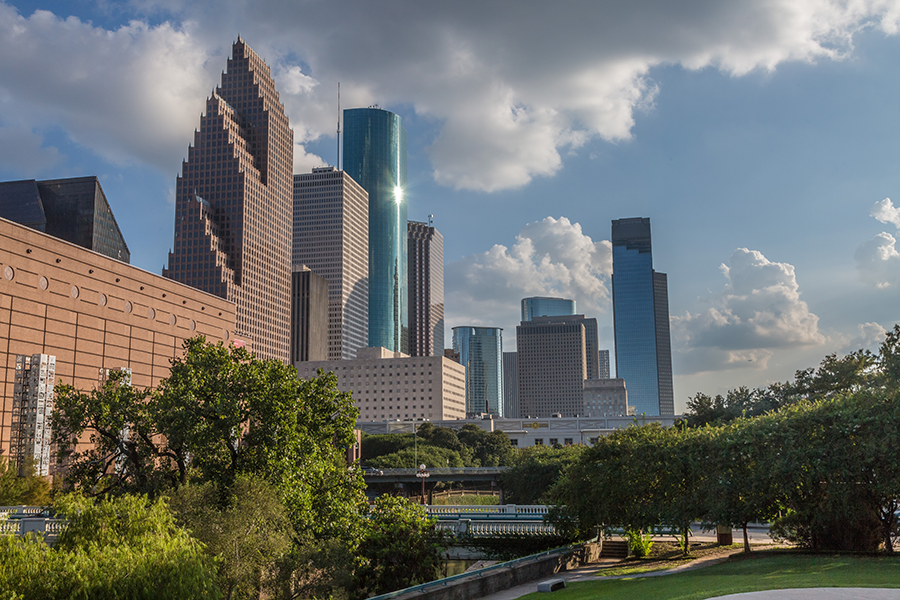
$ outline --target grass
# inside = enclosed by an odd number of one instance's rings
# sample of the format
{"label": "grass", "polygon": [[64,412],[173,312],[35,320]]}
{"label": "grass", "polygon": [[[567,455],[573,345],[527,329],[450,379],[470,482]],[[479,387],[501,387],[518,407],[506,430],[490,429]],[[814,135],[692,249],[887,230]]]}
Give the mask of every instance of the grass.
{"label": "grass", "polygon": [[634,575],[671,569],[691,562],[699,558],[704,558],[717,555],[724,555],[742,547],[741,543],[728,546],[721,546],[713,542],[699,543],[691,543],[691,552],[688,558],[684,556],[681,549],[676,543],[655,541],[649,556],[642,558],[630,558],[610,566],[598,569],[597,575],[608,576],[617,576]]}
{"label": "grass", "polygon": [[492,495],[489,496],[485,495],[475,496],[477,495],[462,495],[456,496],[438,497],[434,498],[434,505],[499,505],[499,497]]}
{"label": "grass", "polygon": [[[601,600],[605,598],[652,598],[656,600],[698,600],[730,594],[777,589],[820,587],[871,587],[900,588],[900,557],[813,555],[771,550],[754,552],[748,557],[738,555],[721,564],[695,570],[657,577],[627,577],[623,579],[577,582],[553,594],[554,600]],[[535,593],[522,597],[537,600],[545,596]]]}

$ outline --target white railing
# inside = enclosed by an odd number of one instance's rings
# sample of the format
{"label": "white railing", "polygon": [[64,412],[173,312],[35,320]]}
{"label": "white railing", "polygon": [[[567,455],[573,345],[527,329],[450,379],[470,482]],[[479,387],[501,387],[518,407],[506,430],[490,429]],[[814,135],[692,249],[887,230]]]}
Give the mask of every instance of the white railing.
{"label": "white railing", "polygon": [[45,507],[27,506],[0,506],[0,535],[11,535],[22,536],[32,532],[40,535],[46,542],[51,544],[55,542],[59,534],[66,525],[66,520],[41,516]]}
{"label": "white railing", "polygon": [[496,515],[499,519],[505,516],[526,517],[532,517],[536,519],[541,519],[549,512],[549,507],[545,505],[522,505],[509,504],[505,505],[430,505],[425,508],[429,516],[440,518],[461,518],[469,515],[486,516]]}
{"label": "white railing", "polygon": [[555,527],[547,523],[535,521],[474,521],[467,519],[462,519],[457,521],[440,521],[436,524],[436,528],[458,535],[469,535],[475,537],[492,537],[507,534],[530,535],[536,536],[543,535],[551,535],[556,533]]}

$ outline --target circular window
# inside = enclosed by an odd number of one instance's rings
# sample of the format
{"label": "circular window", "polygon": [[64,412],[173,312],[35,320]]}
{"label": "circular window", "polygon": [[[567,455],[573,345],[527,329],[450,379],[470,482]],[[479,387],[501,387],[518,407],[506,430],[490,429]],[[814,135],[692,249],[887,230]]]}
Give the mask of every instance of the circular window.
{"label": "circular window", "polygon": [[129,315],[132,311],[133,310],[133,306],[131,302],[129,301],[127,301],[125,307],[125,312]]}
{"label": "circular window", "polygon": [[155,320],[156,313],[154,309],[153,308],[149,308],[148,311],[148,318],[151,320]]}
{"label": "circular window", "polygon": [[102,306],[106,306],[108,302],[107,296],[104,294],[100,294],[99,299],[99,305]]}
{"label": "circular window", "polygon": [[172,314],[169,319],[170,325],[175,326],[177,322],[177,320],[176,315]]}
{"label": "circular window", "polygon": [[15,273],[14,269],[10,266],[6,266],[4,270],[4,277],[8,280],[13,280],[15,276]]}
{"label": "circular window", "polygon": [[224,330],[224,335],[223,339],[227,341],[229,339],[230,335],[228,329]]}
{"label": "circular window", "polygon": [[71,297],[76,300],[79,296],[79,292],[80,294],[79,288],[76,286],[72,286],[71,290],[70,291]]}
{"label": "circular window", "polygon": [[196,330],[196,322],[193,320],[191,320],[190,323],[190,330],[192,331]]}
{"label": "circular window", "polygon": [[48,279],[44,276],[41,276],[39,280],[39,285],[40,289],[45,291],[49,288],[49,283]]}

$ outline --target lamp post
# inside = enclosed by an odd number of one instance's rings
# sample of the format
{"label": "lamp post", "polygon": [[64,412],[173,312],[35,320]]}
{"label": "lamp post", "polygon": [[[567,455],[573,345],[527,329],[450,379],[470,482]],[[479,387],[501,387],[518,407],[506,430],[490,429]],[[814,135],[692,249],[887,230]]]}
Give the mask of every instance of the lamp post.
{"label": "lamp post", "polygon": [[421,489],[421,504],[425,505],[425,479],[429,477],[430,473],[426,469],[426,464],[420,464],[418,472],[416,473],[416,477],[420,478],[422,486]]}

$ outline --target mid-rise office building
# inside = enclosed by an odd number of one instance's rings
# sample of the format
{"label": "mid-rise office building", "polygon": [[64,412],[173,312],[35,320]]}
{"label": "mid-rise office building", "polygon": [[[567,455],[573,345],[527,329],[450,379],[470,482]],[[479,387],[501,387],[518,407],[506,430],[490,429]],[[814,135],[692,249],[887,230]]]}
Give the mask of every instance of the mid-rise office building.
{"label": "mid-rise office building", "polygon": [[407,217],[408,210],[406,133],[400,115],[375,107],[344,110],[343,157],[343,169],[367,191],[369,204],[369,262],[368,345],[407,353],[409,329],[408,310],[408,270]]}
{"label": "mid-rise office building", "polygon": [[303,265],[295,265],[292,275],[291,314],[291,364],[301,361],[320,361],[329,360],[329,282]]}
{"label": "mid-rise office building", "polygon": [[0,217],[7,219],[126,263],[130,263],[130,253],[97,177],[96,176],[39,181],[31,180],[0,183]]}
{"label": "mid-rise office building", "polygon": [[525,322],[530,321],[536,317],[551,316],[564,316],[576,314],[576,301],[568,299],[548,297],[529,297],[521,300],[521,321]]}
{"label": "mid-rise office building", "polygon": [[329,297],[328,322],[328,360],[354,359],[358,349],[368,347],[368,319],[369,219],[368,193],[345,172],[329,166],[313,168],[312,173],[293,175],[293,265],[302,264],[327,280]]}
{"label": "mid-rise office building", "polygon": [[610,379],[610,353],[609,349],[599,350],[598,379]]}
{"label": "mid-rise office building", "polygon": [[359,421],[430,420],[465,419],[465,371],[462,366],[442,356],[414,357],[380,348],[365,348],[358,351],[357,358],[352,360],[296,363],[298,374],[301,378],[315,377],[318,369],[336,374],[338,390],[351,393],[355,404],[360,412]]}
{"label": "mid-rise office building", "polygon": [[518,371],[517,352],[503,352],[503,362],[502,366],[503,374],[503,413],[506,418],[517,418],[519,414],[518,383]]}
{"label": "mid-rise office building", "polygon": [[549,417],[557,414],[566,417],[576,417],[583,413],[583,385],[588,376],[587,323],[593,320],[593,330],[596,331],[596,319],[584,319],[583,314],[569,317],[538,317],[517,326],[518,395],[520,416],[531,417]]}
{"label": "mid-rise office building", "polygon": [[409,221],[408,226],[409,338],[409,355],[414,356],[441,356],[444,346],[443,237],[431,224]]}
{"label": "mid-rise office building", "polygon": [[652,260],[650,218],[629,218],[612,221],[613,269],[612,281],[617,378],[624,379],[628,387],[629,402],[638,415],[674,415],[674,395],[673,391],[666,274],[654,272]]}
{"label": "mid-rise office building", "polygon": [[465,369],[466,414],[489,414],[503,417],[502,328],[461,326],[453,328],[453,350],[459,354],[461,364]]}
{"label": "mid-rise office building", "polygon": [[176,183],[175,233],[174,244],[164,276],[234,302],[237,308],[237,336],[251,341],[257,357],[290,361],[290,314],[293,183],[293,134],[267,64],[239,37],[219,84],[207,101],[205,111]]}
{"label": "mid-rise office building", "polygon": [[582,416],[590,418],[602,418],[634,416],[634,408],[628,405],[626,386],[624,379],[598,379],[596,380],[585,380],[583,390],[584,404]]}
{"label": "mid-rise office building", "polygon": [[53,408],[56,356],[41,354],[27,355],[21,354],[16,356],[10,439],[11,453],[14,464],[20,475],[24,475],[27,468],[33,467],[37,475],[48,476],[50,471],[50,455],[52,438],[51,419]]}

